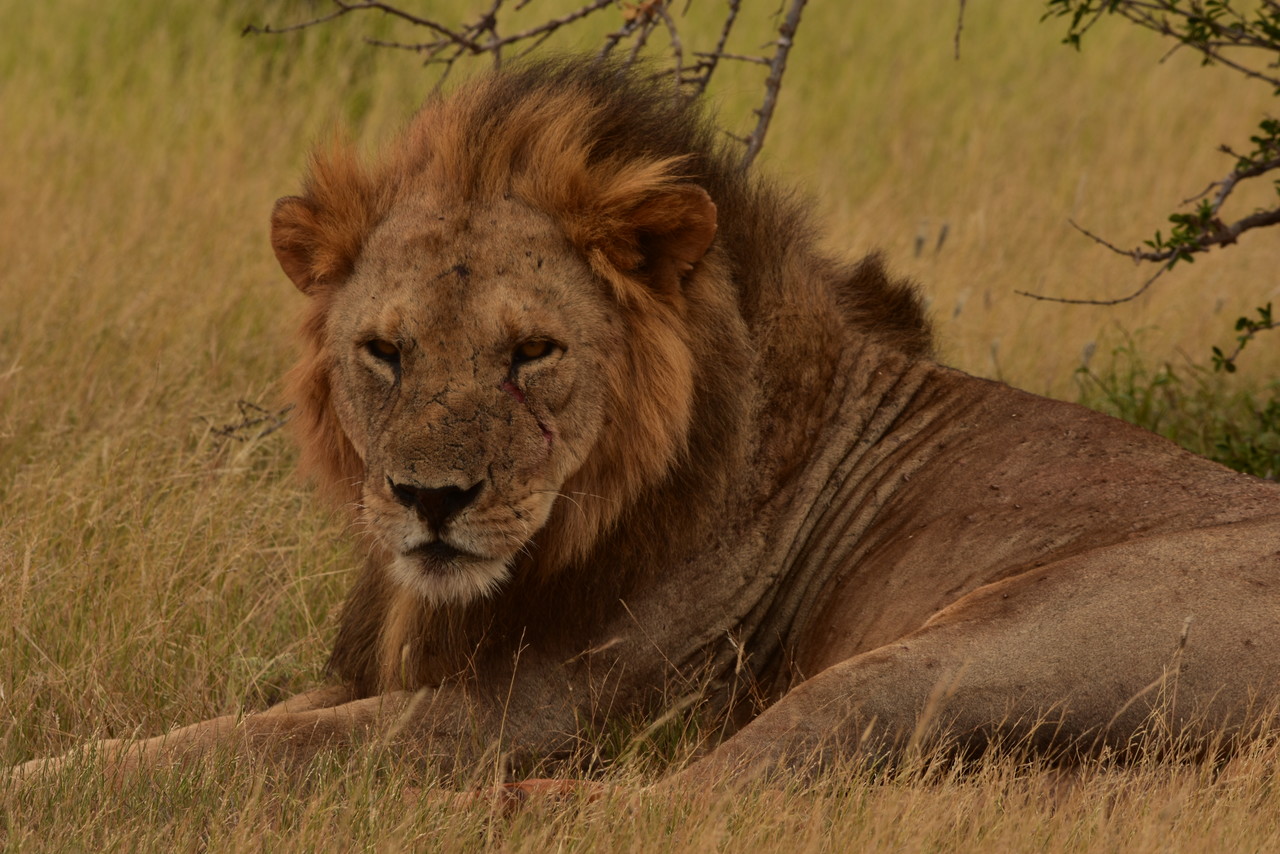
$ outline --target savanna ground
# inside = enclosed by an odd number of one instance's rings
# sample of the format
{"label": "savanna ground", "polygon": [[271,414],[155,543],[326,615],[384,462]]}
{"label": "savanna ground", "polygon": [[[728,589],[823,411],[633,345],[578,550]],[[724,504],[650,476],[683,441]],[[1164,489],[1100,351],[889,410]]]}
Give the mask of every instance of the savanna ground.
{"label": "savanna ground", "polygon": [[[239,38],[242,25],[305,14],[307,2],[143,0],[129,5],[60,0],[6,4],[0,42],[0,767],[70,747],[90,736],[138,735],[268,702],[318,681],[353,558],[343,527],[291,474],[295,455],[285,434],[244,425],[245,414],[275,414],[299,297],[276,267],[265,238],[271,201],[293,190],[310,144],[341,124],[372,145],[398,128],[432,84],[411,57],[361,46],[372,18],[295,36]],[[1176,203],[1231,167],[1215,146],[1244,138],[1273,100],[1269,92],[1179,55],[1162,64],[1159,40],[1120,26],[1104,27],[1080,55],[1057,44],[1062,32],[1038,21],[1038,4],[969,3],[961,60],[952,58],[953,8],[922,0],[872,4],[815,0],[808,9],[760,170],[805,189],[840,251],[885,250],[895,268],[925,283],[947,362],[1042,393],[1088,401],[1162,430],[1199,451],[1265,470],[1278,437],[1254,412],[1273,397],[1280,352],[1268,338],[1253,344],[1231,380],[1205,371],[1210,346],[1230,344],[1232,319],[1277,297],[1280,242],[1264,231],[1169,275],[1146,297],[1112,310],[1032,302],[1013,290],[1098,298],[1128,293],[1147,275],[1069,229],[1068,217],[1127,246],[1149,236]],[[320,763],[299,787],[225,757],[107,789],[88,762],[42,787],[0,788],[0,841],[8,850],[345,848],[439,850],[987,850],[1262,851],[1280,848],[1276,747],[1261,742],[1225,768],[1187,762],[1097,763],[1068,779],[1009,754],[967,766],[923,761],[884,775],[848,769],[807,787],[677,802],[648,796],[536,804],[512,817],[422,797],[431,781],[371,749],[354,760]],[[604,778],[636,786],[697,750],[696,723],[654,742],[623,737]],[[715,87],[726,122],[742,116],[758,94],[758,75],[745,67]]]}

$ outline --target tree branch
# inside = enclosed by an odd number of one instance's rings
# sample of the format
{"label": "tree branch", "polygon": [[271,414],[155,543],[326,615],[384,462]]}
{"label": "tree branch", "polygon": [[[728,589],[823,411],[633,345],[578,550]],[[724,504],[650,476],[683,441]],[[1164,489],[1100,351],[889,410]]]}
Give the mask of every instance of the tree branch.
{"label": "tree branch", "polygon": [[788,13],[780,28],[775,52],[770,65],[770,73],[765,85],[765,96],[764,103],[756,112],[759,121],[748,139],[747,150],[742,159],[740,167],[742,171],[747,171],[761,148],[773,114],[790,50],[807,0],[792,0]]}
{"label": "tree branch", "polygon": [[505,12],[520,12],[533,0],[493,0],[469,22],[453,26],[434,18],[409,12],[392,3],[379,0],[332,0],[335,11],[287,26],[249,25],[243,34],[281,35],[323,25],[354,12],[378,12],[429,32],[431,37],[423,41],[365,38],[368,45],[414,52],[423,58],[424,64],[441,66],[440,83],[449,75],[455,63],[467,57],[490,55],[495,66],[501,66],[506,48],[518,48],[517,57],[525,57],[542,46],[555,33],[605,9],[620,11],[621,24],[605,36],[596,56],[607,58],[624,42],[630,43],[623,65],[632,65],[645,51],[654,32],[661,27],[667,34],[668,61],[678,89],[690,98],[703,94],[722,59],[768,66],[761,106],[755,110],[755,128],[746,136],[730,134],[747,148],[740,164],[743,171],[749,168],[761,148],[777,103],[789,53],[807,0],[792,0],[768,56],[734,52],[728,47],[744,0],[726,0],[727,7],[712,51],[690,50],[692,44],[680,28],[689,7],[675,13],[673,0],[585,0],[576,9],[502,36],[498,23]]}
{"label": "tree branch", "polygon": [[[1172,39],[1175,44],[1164,58],[1182,47],[1200,52],[1205,64],[1220,63],[1247,78],[1269,82],[1280,92],[1280,77],[1273,71],[1280,66],[1280,0],[1261,0],[1248,6],[1248,15],[1240,11],[1231,0],[1046,0],[1048,10],[1043,17],[1070,17],[1066,42],[1079,48],[1081,38],[1103,15],[1116,14],[1136,25]],[[1139,297],[1166,271],[1181,261],[1193,262],[1195,256],[1212,248],[1234,244],[1246,231],[1280,224],[1280,206],[1255,211],[1227,224],[1220,213],[1239,183],[1280,169],[1280,120],[1265,117],[1259,125],[1259,132],[1250,138],[1255,148],[1244,156],[1223,145],[1220,149],[1237,160],[1233,171],[1182,204],[1196,204],[1194,211],[1169,215],[1173,227],[1166,238],[1159,231],[1141,247],[1125,250],[1072,222],[1072,226],[1111,251],[1136,261],[1158,263],[1158,270],[1132,294],[1112,300],[1092,300],[1054,297],[1018,292],[1032,298],[1073,304],[1116,305]],[[1237,348],[1229,354],[1213,347],[1214,368],[1235,371],[1235,358],[1257,333],[1277,328],[1270,304],[1258,309],[1258,318],[1242,317],[1237,320]],[[1261,65],[1247,63],[1240,52],[1259,49],[1273,59]]]}
{"label": "tree branch", "polygon": [[[1019,290],[1015,290],[1015,294],[1037,300],[1066,304],[1081,305],[1114,306],[1135,300],[1146,292],[1156,280],[1160,278],[1172,266],[1167,264],[1162,266],[1135,291],[1125,296],[1111,299],[1094,299],[1059,297],[1033,293]],[[1105,245],[1110,245],[1095,236],[1089,235]]]}

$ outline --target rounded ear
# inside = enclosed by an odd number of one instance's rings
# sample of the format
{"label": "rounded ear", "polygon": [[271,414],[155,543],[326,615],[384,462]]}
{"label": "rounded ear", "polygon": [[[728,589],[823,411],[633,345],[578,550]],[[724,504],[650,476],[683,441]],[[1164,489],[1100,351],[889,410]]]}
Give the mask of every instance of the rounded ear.
{"label": "rounded ear", "polygon": [[575,222],[578,227],[569,237],[591,258],[601,274],[626,290],[637,286],[663,298],[676,298],[685,279],[710,248],[717,230],[717,210],[708,193],[700,186],[690,183],[659,183],[657,187],[629,188],[623,199],[613,198]]}
{"label": "rounded ear", "polygon": [[649,285],[661,292],[678,288],[710,248],[717,230],[717,208],[708,193],[697,184],[675,184],[664,188],[650,196],[632,211],[628,218],[634,230],[634,243],[641,254],[638,269]]}
{"label": "rounded ear", "polygon": [[288,196],[278,199],[274,206],[271,217],[271,244],[277,259],[283,270],[302,292],[307,293],[316,283],[316,254],[319,247],[319,225],[315,210],[305,199],[295,196]]}
{"label": "rounded ear", "polygon": [[645,267],[650,268],[658,261],[666,262],[681,279],[706,255],[716,236],[716,204],[704,189],[695,184],[678,184],[659,193],[639,208],[633,216],[645,255]]}

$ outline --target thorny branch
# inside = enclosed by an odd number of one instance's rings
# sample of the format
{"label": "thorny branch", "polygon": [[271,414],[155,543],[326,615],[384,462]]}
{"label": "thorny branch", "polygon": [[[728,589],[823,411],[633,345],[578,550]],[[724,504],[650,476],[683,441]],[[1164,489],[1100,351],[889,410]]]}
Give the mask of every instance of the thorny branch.
{"label": "thorny branch", "polygon": [[[601,12],[612,11],[622,19],[616,28],[606,34],[596,55],[602,59],[618,55],[625,44],[624,66],[629,66],[643,56],[655,32],[664,32],[668,69],[685,97],[701,96],[722,60],[766,66],[769,70],[760,106],[754,112],[757,121],[749,136],[735,137],[746,146],[739,168],[747,171],[762,147],[777,103],[788,56],[807,0],[788,0],[785,17],[778,8],[777,38],[759,47],[760,53],[733,51],[728,46],[744,0],[723,0],[726,9],[714,46],[706,51],[688,49],[692,41],[682,28],[691,0],[677,10],[678,0],[587,0],[570,12],[529,23],[527,14],[521,19],[519,14],[535,0],[490,0],[484,9],[459,25],[411,12],[397,4],[372,0],[331,0],[333,11],[291,25],[249,25],[243,34],[285,34],[323,25],[354,13],[378,13],[427,32],[427,37],[419,42],[366,38],[371,45],[418,53],[425,65],[442,66],[441,82],[461,60],[488,55],[496,68],[506,61],[526,57],[557,33]],[[514,18],[524,21],[523,25],[505,26]]]}
{"label": "thorny branch", "polygon": [[779,36],[770,66],[770,73],[765,85],[766,92],[763,105],[755,112],[758,117],[757,126],[748,139],[747,151],[743,158],[742,169],[748,168],[759,151],[773,114],[787,59],[805,5],[807,0],[793,0],[783,23],[779,30]]}

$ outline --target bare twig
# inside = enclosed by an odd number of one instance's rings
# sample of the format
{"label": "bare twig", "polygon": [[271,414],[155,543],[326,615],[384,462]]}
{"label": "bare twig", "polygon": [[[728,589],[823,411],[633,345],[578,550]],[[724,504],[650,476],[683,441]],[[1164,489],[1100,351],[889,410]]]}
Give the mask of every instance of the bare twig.
{"label": "bare twig", "polygon": [[769,76],[765,84],[765,94],[764,103],[756,112],[759,120],[749,138],[747,148],[739,167],[744,171],[748,170],[763,144],[775,107],[788,56],[807,0],[792,0],[788,13],[779,30],[779,36],[771,63]]}
{"label": "bare twig", "polygon": [[643,27],[646,21],[639,16],[625,17],[622,26],[605,37],[604,42],[597,54],[597,58],[604,58],[610,55],[612,51],[619,43],[633,35],[639,27]]}
{"label": "bare twig", "polygon": [[249,24],[242,29],[241,36],[252,35],[279,35],[303,30],[335,20],[355,10],[339,3],[336,11],[330,14],[311,19],[295,24],[282,26]]}
{"label": "bare twig", "polygon": [[587,17],[596,12],[613,5],[613,0],[594,0],[576,10],[560,17],[551,19],[533,27],[496,41],[493,46],[495,48],[542,36]]}
{"label": "bare twig", "polygon": [[627,66],[632,65],[640,56],[656,26],[654,18],[646,16],[636,29],[633,38],[632,46],[627,59]]}
{"label": "bare twig", "polygon": [[745,55],[724,52],[717,54],[697,54],[700,56],[714,57],[720,59],[724,59],[758,64],[768,66],[772,66],[772,60],[766,57]]}
{"label": "bare twig", "polygon": [[244,33],[281,33],[303,29],[328,22],[349,13],[365,11],[378,11],[390,16],[430,30],[441,36],[445,42],[451,41],[473,52],[480,52],[481,48],[472,41],[456,31],[431,19],[419,17],[392,5],[374,0],[362,0],[362,2],[346,2],[346,0],[331,0],[338,9],[333,14],[283,28],[274,29],[269,26],[258,28],[251,25],[245,28]]}
{"label": "bare twig", "polygon": [[1215,182],[1219,189],[1212,204],[1215,213],[1220,209],[1227,198],[1241,180],[1256,177],[1280,167],[1280,157],[1262,161],[1250,159],[1237,154],[1226,146],[1221,146],[1224,152],[1236,158],[1238,162],[1243,163],[1248,162],[1248,166],[1239,166],[1231,173],[1219,182]]}
{"label": "bare twig", "polygon": [[[1120,248],[1081,226],[1073,220],[1068,219],[1068,223],[1074,228],[1097,243],[1107,248],[1116,253],[1132,257],[1131,251]],[[1141,260],[1138,257],[1134,260]]]}
{"label": "bare twig", "polygon": [[728,11],[715,46],[714,50],[709,53],[702,53],[694,54],[704,59],[699,64],[699,75],[695,78],[687,81],[691,87],[691,95],[697,96],[703,93],[718,64],[719,59],[727,56],[725,48],[734,25],[736,22],[741,0],[728,0]]}
{"label": "bare twig", "polygon": [[626,54],[620,64],[630,67],[647,51],[652,34],[659,29],[665,31],[669,66],[678,90],[688,98],[702,95],[723,59],[766,66],[769,70],[760,107],[754,111],[756,125],[749,135],[729,134],[747,148],[740,165],[743,170],[748,169],[761,149],[777,103],[788,58],[806,0],[792,0],[778,28],[778,37],[764,47],[773,49],[765,55],[730,50],[731,39],[744,0],[725,0],[725,13],[711,51],[690,49],[696,45],[680,27],[690,3],[677,12],[674,0],[583,0],[579,7],[512,32],[499,24],[510,21],[505,14],[523,11],[533,0],[489,0],[485,8],[463,24],[454,25],[377,0],[332,0],[335,10],[288,26],[246,26],[245,34],[285,34],[325,24],[355,12],[376,12],[427,31],[431,36],[423,41],[381,38],[365,38],[370,45],[416,53],[426,65],[441,66],[439,82],[443,82],[461,59],[488,55],[496,67],[502,64],[510,48],[519,59],[542,47],[554,34],[597,13],[612,10],[621,16],[620,24],[605,36],[596,55],[600,58],[612,57],[626,42]]}
{"label": "bare twig", "polygon": [[[424,56],[426,64],[445,65],[447,71],[461,56],[491,54],[495,65],[501,65],[503,48],[528,41],[540,42],[556,31],[600,11],[614,6],[616,0],[592,0],[572,11],[507,36],[500,36],[498,28],[499,15],[507,0],[495,0],[471,22],[453,28],[435,19],[414,14],[392,4],[371,0],[352,2],[348,0],[331,0],[337,8],[333,13],[288,26],[252,25],[245,28],[243,34],[284,34],[324,24],[351,13],[376,11],[431,32],[439,38],[417,43],[372,39],[365,40],[372,45],[412,51]],[[513,9],[518,11],[526,6],[529,0],[518,0]]]}
{"label": "bare twig", "polygon": [[684,53],[683,44],[680,38],[678,29],[674,21],[666,9],[659,4],[655,9],[655,13],[661,20],[667,29],[670,41],[670,48],[676,85],[680,85],[683,78],[684,66]]}
{"label": "bare twig", "polygon": [[1157,279],[1158,279],[1172,266],[1167,264],[1162,266],[1135,291],[1123,297],[1108,299],[1071,298],[1051,296],[1019,290],[1015,290],[1015,294],[1037,300],[1065,304],[1082,305],[1112,306],[1132,301],[1145,293]]}
{"label": "bare twig", "polygon": [[[1138,289],[1123,297],[1108,299],[1094,299],[1057,297],[1023,291],[1015,291],[1016,294],[1037,300],[1079,305],[1097,305],[1106,306],[1122,304],[1136,299],[1146,292],[1156,280],[1160,278],[1173,264],[1167,263],[1159,267]],[[1111,243],[1100,236],[1084,228],[1072,220],[1067,220],[1071,226],[1094,241],[1115,253],[1131,257],[1136,261],[1144,260],[1137,255],[1138,250],[1125,250]]]}
{"label": "bare twig", "polygon": [[240,442],[263,438],[287,425],[290,413],[294,407],[290,404],[277,410],[270,410],[244,399],[236,401],[240,416],[240,420],[219,425],[214,425],[211,419],[203,418],[212,434],[219,437]]}

